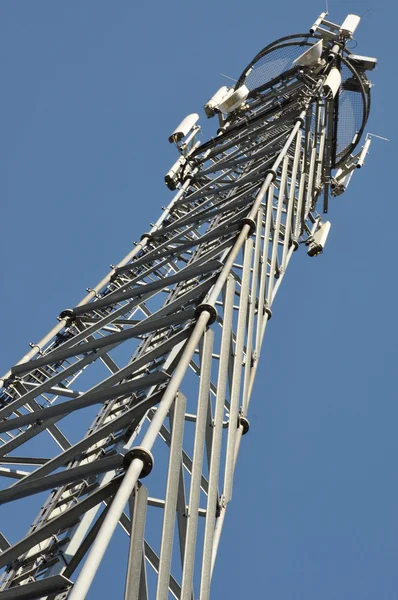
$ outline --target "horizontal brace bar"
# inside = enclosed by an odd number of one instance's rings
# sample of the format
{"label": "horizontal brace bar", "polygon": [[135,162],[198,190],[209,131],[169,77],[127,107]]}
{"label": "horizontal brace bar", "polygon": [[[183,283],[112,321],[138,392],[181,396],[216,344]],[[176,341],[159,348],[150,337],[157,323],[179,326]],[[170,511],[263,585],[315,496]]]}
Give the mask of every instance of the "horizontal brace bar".
{"label": "horizontal brace bar", "polygon": [[[207,160],[227,150],[231,147],[236,146],[237,142],[242,143],[242,140],[252,137],[254,132],[257,136],[261,131],[270,129],[270,121],[266,121],[276,113],[280,113],[284,106],[289,104],[292,101],[289,99],[284,102],[279,102],[276,107],[272,106],[267,110],[247,119],[242,120],[239,124],[232,127],[218,137],[214,138],[203,144],[191,154],[191,158],[195,158],[202,154],[207,150],[211,150],[206,159]],[[270,87],[279,81],[280,77],[277,77],[255,91],[262,91]],[[238,137],[238,134],[246,130],[249,132],[245,135],[243,134]],[[257,129],[253,129],[256,124],[260,125]],[[290,70],[282,74],[290,73]]]}
{"label": "horizontal brace bar", "polygon": [[267,161],[263,162],[262,166],[268,165],[270,163],[274,160],[275,151],[275,143],[271,140],[267,145],[256,153],[250,154],[244,154],[243,152],[243,157],[241,158],[242,154],[235,158],[231,160],[224,161],[223,163],[217,163],[204,171],[200,174],[207,174],[212,172],[216,172],[228,168],[235,167],[244,163],[257,161],[262,158],[267,157]]}
{"label": "horizontal brace bar", "polygon": [[155,239],[158,234],[160,236],[162,232],[175,231],[176,227],[184,226],[193,223],[200,223],[209,221],[216,215],[221,214],[246,203],[246,199],[255,188],[255,183],[253,187],[243,192],[220,200],[216,203],[204,210],[202,206],[189,212],[188,215],[167,226],[154,235]]}
{"label": "horizontal brace bar", "polygon": [[17,375],[52,363],[61,361],[81,354],[85,354],[90,351],[120,343],[127,340],[152,331],[156,329],[158,330],[171,325],[179,324],[193,317],[194,313],[193,308],[188,310],[179,312],[173,315],[155,320],[151,319],[150,326],[146,319],[139,324],[127,330],[100,338],[96,338],[91,341],[64,349],[52,352],[41,358],[14,366],[11,370],[12,374]]}
{"label": "horizontal brace bar", "polygon": [[[17,570],[21,569],[26,570],[30,569],[32,565],[36,562],[38,558],[43,558],[43,549],[39,547],[35,551],[31,553],[27,556],[22,557],[21,559],[13,563],[13,567]],[[69,543],[70,539],[69,537],[65,537],[56,541],[52,540],[50,553],[52,554]],[[69,577],[69,574],[63,573],[65,577]],[[7,548],[11,546],[9,543]]]}
{"label": "horizontal brace bar", "polygon": [[37,581],[23,585],[14,586],[4,591],[0,592],[0,600],[36,600],[55,593],[60,593],[69,589],[73,584],[70,580],[63,576],[58,574],[53,576],[47,577]]}
{"label": "horizontal brace bar", "polygon": [[57,532],[64,529],[74,522],[83,514],[87,512],[92,508],[115,494],[123,478],[123,475],[117,477],[85,498],[47,522],[41,527],[35,530],[24,538],[14,544],[0,555],[0,568],[10,564],[23,554],[32,548],[37,544],[47,539]]}
{"label": "horizontal brace bar", "polygon": [[[54,386],[48,390],[48,393],[55,395],[68,397],[71,398],[76,398],[81,394],[77,391],[72,390],[59,386]],[[40,383],[34,383],[26,381],[23,381],[23,385],[28,389],[34,389],[39,387]]]}
{"label": "horizontal brace bar", "polygon": [[168,304],[166,304],[156,312],[149,316],[146,320],[148,323],[153,322],[165,316],[173,313],[185,304],[196,300],[204,295],[214,283],[218,275],[214,275],[205,281],[193,287],[187,292],[177,297]]}
{"label": "horizontal brace bar", "polygon": [[0,551],[3,552],[11,546],[11,545],[3,534],[0,531]]}
{"label": "horizontal brace bar", "polygon": [[[149,497],[148,500],[148,506],[150,506],[158,508],[164,508],[165,506],[165,500],[161,500],[163,499]],[[206,517],[206,509],[200,508],[199,506],[198,511],[198,515],[202,517]],[[188,506],[187,504],[186,509],[186,514],[188,514]]]}
{"label": "horizontal brace bar", "polygon": [[254,181],[260,180],[264,175],[266,167],[263,168],[254,173],[249,173],[244,175],[240,178],[228,184],[223,185],[217,188],[204,191],[200,190],[196,192],[194,198],[189,197],[183,198],[179,201],[181,205],[188,204],[193,200],[198,200],[204,197],[216,196],[220,194],[231,190],[232,189],[246,185],[248,183],[250,184]]}
{"label": "horizontal brace bar", "polygon": [[43,491],[84,479],[91,476],[119,469],[123,464],[124,456],[120,454],[115,454],[86,464],[71,468],[55,474],[35,479],[26,483],[19,484],[0,491],[0,504],[4,504],[14,500],[27,497]]}
{"label": "horizontal brace bar", "polygon": [[50,459],[46,458],[40,458],[20,457],[16,457],[13,456],[9,457],[0,457],[0,464],[10,464],[33,465],[41,465],[46,463]]}
{"label": "horizontal brace bar", "polygon": [[[183,269],[174,275],[159,280],[151,283],[145,283],[133,289],[122,292],[115,292],[93,302],[83,305],[78,306],[73,309],[73,315],[79,315],[89,311],[138,296],[143,294],[161,289],[182,281],[191,279],[199,275],[204,274],[210,271],[219,269],[222,265],[219,261],[213,261],[204,265],[198,265],[193,264]],[[120,268],[117,272],[117,274],[133,269],[135,265],[133,263]]]}
{"label": "horizontal brace bar", "polygon": [[83,453],[88,448],[89,448],[98,441],[104,439],[112,433],[132,424],[143,416],[148,409],[153,407],[161,399],[163,392],[158,392],[153,395],[139,402],[124,413],[106,424],[78,442],[70,448],[52,459],[31,473],[24,479],[19,482],[15,486],[24,484],[25,482],[34,480],[66,464],[71,460]]}
{"label": "horizontal brace bar", "polygon": [[158,260],[167,256],[172,256],[176,254],[180,254],[191,248],[213,240],[219,237],[223,237],[236,230],[239,229],[239,222],[238,224],[232,225],[228,227],[215,229],[192,241],[180,244],[174,247],[170,247],[157,253],[154,250],[150,255],[141,257],[132,263],[132,267],[145,265],[146,264]]}
{"label": "horizontal brace bar", "polygon": [[[93,362],[103,354],[98,353],[98,355],[93,354],[87,355],[75,363],[70,365],[64,370],[57,373],[44,382],[37,388],[28,392],[4,405],[0,410],[0,420],[8,416],[21,406],[27,404],[38,396],[46,392],[51,388],[55,382],[58,383],[77,372],[81,370],[89,364]],[[1,447],[0,451],[1,455],[7,454],[9,452],[3,452]],[[107,350],[102,350],[103,353]]]}
{"label": "horizontal brace bar", "polygon": [[14,470],[8,468],[2,467],[0,467],[0,477],[3,477],[15,479],[21,479],[30,474],[28,473],[30,472]]}
{"label": "horizontal brace bar", "polygon": [[132,393],[141,389],[162,383],[169,379],[169,375],[162,371],[158,371],[149,375],[135,379],[126,383],[96,391],[88,392],[84,394],[79,398],[58,404],[18,417],[0,422],[0,433],[41,421],[45,421],[50,418],[71,413],[72,411],[84,408]]}

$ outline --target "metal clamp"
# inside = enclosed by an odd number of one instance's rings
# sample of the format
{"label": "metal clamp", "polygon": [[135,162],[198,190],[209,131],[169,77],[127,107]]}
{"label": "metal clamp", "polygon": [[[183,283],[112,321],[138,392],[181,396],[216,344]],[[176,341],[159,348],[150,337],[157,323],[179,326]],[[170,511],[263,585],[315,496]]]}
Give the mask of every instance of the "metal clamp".
{"label": "metal clamp", "polygon": [[32,342],[30,342],[29,345],[32,349],[37,348],[38,354],[42,355],[43,353],[43,352],[40,346],[39,345]]}
{"label": "metal clamp", "polygon": [[152,453],[148,450],[140,446],[137,446],[128,451],[124,457],[123,462],[123,466],[126,472],[134,459],[140,459],[143,463],[143,467],[141,471],[140,478],[144,478],[150,474],[152,470],[154,463],[154,459]]}
{"label": "metal clamp", "polygon": [[241,222],[243,226],[244,225],[249,225],[250,229],[249,235],[253,235],[255,233],[256,229],[256,224],[255,220],[249,217],[244,217]]}
{"label": "metal clamp", "polygon": [[73,309],[64,309],[60,314],[58,318],[58,320],[72,320],[76,317],[75,316]]}
{"label": "metal clamp", "polygon": [[269,321],[272,317],[272,312],[270,307],[265,303],[263,309],[263,315],[266,314],[268,315],[268,319]]}
{"label": "metal clamp", "polygon": [[217,319],[218,317],[218,313],[215,307],[210,304],[202,303],[196,307],[195,313],[195,317],[198,318],[202,312],[207,311],[210,315],[209,322],[208,320],[208,325],[212,325]]}
{"label": "metal clamp", "polygon": [[242,426],[243,432],[242,430],[242,435],[246,435],[250,428],[250,424],[249,420],[245,417],[244,416],[240,416],[239,419],[239,425]]}

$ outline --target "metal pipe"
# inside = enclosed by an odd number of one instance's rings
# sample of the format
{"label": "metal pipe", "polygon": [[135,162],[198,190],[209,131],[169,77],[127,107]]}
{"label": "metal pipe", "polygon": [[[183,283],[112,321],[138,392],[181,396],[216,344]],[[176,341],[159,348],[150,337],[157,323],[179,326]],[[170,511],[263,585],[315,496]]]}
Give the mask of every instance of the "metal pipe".
{"label": "metal pipe", "polygon": [[275,227],[273,233],[273,238],[271,260],[269,280],[269,284],[267,294],[267,302],[270,307],[272,294],[275,277],[275,273],[278,250],[279,237],[280,233],[281,219],[283,203],[285,195],[285,188],[287,177],[287,173],[289,157],[285,156],[283,160],[283,167],[279,191]]}
{"label": "metal pipe", "polygon": [[223,493],[225,502],[229,502],[232,497],[233,472],[234,458],[235,437],[238,425],[239,408],[239,404],[243,363],[243,350],[245,338],[246,322],[246,318],[248,306],[250,269],[252,259],[253,241],[251,238],[246,241],[244,260],[244,267],[241,285],[241,289],[238,318],[236,341],[232,381],[232,386],[230,394],[229,423],[226,456],[224,483],[224,491]]}
{"label": "metal pipe", "polygon": [[226,511],[226,506],[222,506],[219,516],[217,518],[215,527],[214,532],[213,544],[212,548],[211,569],[211,576],[213,575],[214,567],[221,535],[225,517]]}
{"label": "metal pipe", "polygon": [[205,531],[204,536],[202,570],[199,596],[201,600],[208,600],[210,593],[210,586],[212,567],[212,552],[214,536],[214,521],[216,513],[218,494],[218,485],[222,440],[224,407],[227,388],[228,367],[230,359],[230,342],[232,331],[233,306],[235,290],[235,280],[230,276],[227,281],[225,293],[225,305],[220,354],[220,366],[218,371],[216,403],[215,408],[211,454],[209,469],[209,483],[207,501]]}
{"label": "metal pipe", "polygon": [[247,402],[248,387],[253,358],[257,359],[255,352],[253,356],[253,343],[254,317],[256,308],[257,288],[259,276],[261,241],[261,233],[263,218],[263,207],[261,206],[257,216],[255,247],[252,272],[252,280],[248,303],[249,303],[248,310],[247,332],[245,361],[244,378],[242,401],[242,410],[243,412]]}
{"label": "metal pipe", "polygon": [[286,259],[291,240],[292,221],[296,192],[296,184],[299,160],[301,151],[301,146],[302,134],[300,130],[297,135],[295,152],[293,162],[288,208],[286,218],[286,224],[284,238],[284,242],[281,269],[283,272],[286,268]]}
{"label": "metal pipe", "polygon": [[323,19],[327,16],[327,13],[326,12],[322,12],[320,16],[318,18],[314,23],[310,29],[310,34],[314,34],[315,32],[322,23]]}
{"label": "metal pipe", "polygon": [[157,587],[157,600],[168,600],[169,594],[169,587],[170,571],[172,556],[172,547],[173,543],[175,515],[177,504],[178,491],[180,475],[179,466],[181,462],[181,458],[184,424],[184,419],[186,407],[186,399],[184,395],[179,392],[175,400],[172,430],[172,436],[170,449],[169,464],[163,521],[160,557]]}
{"label": "metal pipe", "polygon": [[[263,339],[265,334],[266,326],[268,322],[268,314],[262,324],[262,328],[259,336],[258,353],[258,359],[253,366],[250,376],[250,380],[248,388],[247,400],[246,407],[246,412],[242,412],[243,416],[246,416],[250,400],[259,361]],[[280,286],[284,276],[285,272],[284,270],[280,277],[277,281],[274,288],[272,298],[272,303],[274,300],[277,292]],[[292,255],[294,251],[294,246],[291,246],[288,253],[286,260],[286,265],[285,270],[289,263]]]}
{"label": "metal pipe", "polygon": [[202,476],[202,470],[205,439],[206,422],[209,398],[211,366],[212,360],[212,352],[214,337],[214,333],[212,329],[208,329],[205,334],[203,342],[201,345],[201,361],[200,380],[197,407],[197,418],[195,430],[194,446],[192,466],[190,492],[188,510],[188,518],[184,554],[184,563],[182,576],[180,600],[191,600],[192,588],[198,522],[198,514],[200,495],[200,484]]}

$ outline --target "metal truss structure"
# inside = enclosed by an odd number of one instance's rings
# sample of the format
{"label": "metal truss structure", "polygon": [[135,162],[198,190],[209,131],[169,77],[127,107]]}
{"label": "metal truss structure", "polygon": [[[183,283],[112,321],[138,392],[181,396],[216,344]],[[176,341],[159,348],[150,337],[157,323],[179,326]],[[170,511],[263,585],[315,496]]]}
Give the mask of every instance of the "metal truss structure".
{"label": "metal truss structure", "polygon": [[[333,24],[322,13],[308,33],[286,37],[264,48],[247,67],[233,88],[222,87],[205,106],[207,115],[219,117],[219,130],[205,143],[197,142],[197,115],[189,115],[171,136],[181,155],[166,177],[166,184],[177,193],[156,222],[122,261],[75,307],[61,312],[57,325],[2,378],[0,394],[0,474],[13,482],[0,490],[0,504],[16,503],[13,511],[38,513],[26,536],[10,540],[0,534],[1,600],[39,598],[80,600],[85,598],[115,529],[120,526],[130,538],[126,567],[125,600],[207,599],[225,513],[231,500],[235,466],[241,441],[249,428],[248,409],[271,308],[294,251],[306,245],[310,257],[322,252],[330,225],[318,212],[327,212],[330,197],[343,193],[355,168],[362,166],[371,139],[355,154],[369,114],[370,88],[367,72],[375,66],[375,59],[354,55],[346,48],[360,19],[350,14],[341,26]],[[89,418],[87,431],[80,436],[79,427]],[[43,447],[52,455],[43,459]],[[78,436],[74,442],[67,431]]]}

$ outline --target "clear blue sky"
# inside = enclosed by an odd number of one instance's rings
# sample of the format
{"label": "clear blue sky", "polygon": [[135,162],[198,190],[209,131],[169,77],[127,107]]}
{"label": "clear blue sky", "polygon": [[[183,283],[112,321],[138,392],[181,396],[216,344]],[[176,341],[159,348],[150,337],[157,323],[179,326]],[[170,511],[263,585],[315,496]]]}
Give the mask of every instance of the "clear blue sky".
{"label": "clear blue sky", "polygon": [[[242,443],[232,503],[227,518],[214,579],[213,598],[292,600],[396,600],[398,596],[398,523],[396,347],[397,341],[396,147],[396,62],[393,50],[398,12],[394,2],[330,2],[330,19],[340,23],[348,12],[367,13],[357,31],[358,53],[379,57],[379,67],[373,74],[373,106],[368,131],[391,138],[391,143],[374,141],[365,168],[355,174],[347,193],[330,203],[332,230],[325,253],[314,260],[297,252],[277,298],[251,407],[251,430]],[[61,309],[74,305],[132,245],[171,197],[162,178],[177,156],[166,139],[182,117],[191,112],[203,114],[202,105],[225,80],[219,73],[237,77],[256,52],[278,37],[307,30],[323,8],[322,2],[205,1],[136,3],[126,0],[85,0],[81,2],[2,0],[0,6],[1,100],[0,190],[1,198],[1,331],[0,372],[5,371],[52,326]],[[110,577],[99,576],[89,598],[112,598]]]}

